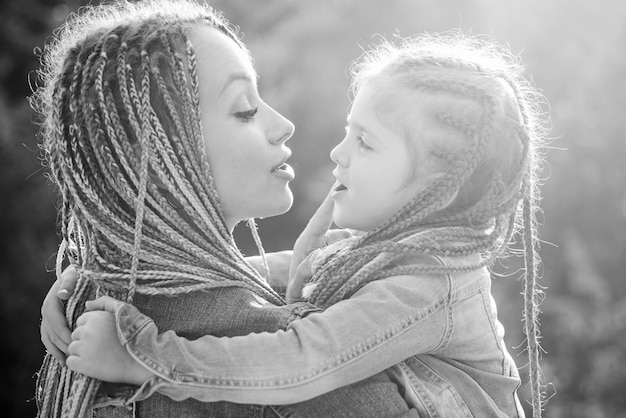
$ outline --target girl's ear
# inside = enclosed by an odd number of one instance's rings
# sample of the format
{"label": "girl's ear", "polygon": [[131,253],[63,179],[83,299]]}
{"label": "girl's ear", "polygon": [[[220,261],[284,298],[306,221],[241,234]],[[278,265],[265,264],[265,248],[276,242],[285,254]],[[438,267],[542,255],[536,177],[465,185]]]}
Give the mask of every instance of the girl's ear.
{"label": "girl's ear", "polygon": [[423,183],[427,187],[431,185],[445,175],[449,168],[448,159],[439,155],[434,152],[431,152],[422,158],[421,163],[420,161],[417,175],[423,179]]}
{"label": "girl's ear", "polygon": [[[430,173],[426,174],[426,188],[433,184],[440,179],[445,175],[447,171],[447,167],[435,161],[432,165]],[[444,204],[441,208],[441,210],[447,209],[457,198],[459,194],[459,188],[456,189],[452,195]]]}
{"label": "girl's ear", "polygon": [[447,200],[442,208],[442,210],[448,209],[456,200],[459,194],[459,189],[457,188],[454,192],[452,196]]}

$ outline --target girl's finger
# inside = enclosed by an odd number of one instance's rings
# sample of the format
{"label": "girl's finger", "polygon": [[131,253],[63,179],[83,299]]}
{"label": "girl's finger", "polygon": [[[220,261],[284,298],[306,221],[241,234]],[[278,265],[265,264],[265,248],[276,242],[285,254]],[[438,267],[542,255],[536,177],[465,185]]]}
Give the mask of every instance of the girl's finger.
{"label": "girl's finger", "polygon": [[68,356],[66,361],[66,365],[70,370],[74,371],[78,371],[79,356],[75,355],[71,355],[69,356]]}
{"label": "girl's finger", "polygon": [[308,233],[315,234],[322,236],[326,233],[332,224],[333,219],[332,215],[333,215],[334,202],[331,197],[332,189],[326,196],[324,200],[320,205],[309,221],[304,231]]}
{"label": "girl's finger", "polygon": [[311,258],[307,257],[300,263],[292,280],[289,281],[288,287],[286,291],[286,299],[288,303],[292,303],[295,301],[302,299],[302,290],[304,286],[311,277],[311,272],[310,259]]}
{"label": "girl's finger", "polygon": [[353,236],[351,232],[345,229],[331,229],[326,232],[325,237],[325,242],[330,245],[331,244],[337,241],[352,237]]}
{"label": "girl's finger", "polygon": [[77,320],[76,323],[76,329],[81,326],[85,324],[87,321],[89,312],[86,312],[82,314],[81,314]]}
{"label": "girl's finger", "polygon": [[80,339],[81,332],[81,328],[79,325],[72,333],[71,335],[72,341],[68,346],[68,352],[69,354],[73,353],[71,351],[72,344],[75,344],[76,341]]}
{"label": "girl's finger", "polygon": [[313,215],[300,235],[295,241],[293,251],[293,256],[290,264],[289,273],[290,281],[294,278],[299,265],[306,256],[312,251],[325,245],[324,237],[332,224],[333,218],[332,216],[333,212],[334,202],[331,197],[331,193],[335,186],[329,192],[317,210]]}
{"label": "girl's finger", "polygon": [[77,341],[72,341],[72,342],[68,347],[68,352],[69,354],[66,360],[67,363],[71,356],[78,356],[80,345],[78,341],[76,340]]}
{"label": "girl's finger", "polygon": [[85,306],[87,311],[93,311],[100,310],[107,311],[111,313],[115,314],[117,306],[121,302],[111,297],[107,296],[103,296],[99,298],[92,301],[87,301]]}

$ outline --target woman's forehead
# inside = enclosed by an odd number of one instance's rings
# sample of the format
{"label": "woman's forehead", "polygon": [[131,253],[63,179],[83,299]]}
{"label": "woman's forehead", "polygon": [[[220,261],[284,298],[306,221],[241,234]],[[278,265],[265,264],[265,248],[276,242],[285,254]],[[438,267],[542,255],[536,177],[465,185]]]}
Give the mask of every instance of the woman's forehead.
{"label": "woman's forehead", "polygon": [[249,75],[251,79],[256,79],[256,73],[254,69],[250,58],[247,52],[236,44],[232,39],[217,29],[207,25],[194,25],[189,32],[189,38],[193,46],[197,62],[199,82],[202,89],[202,84],[212,83],[216,89],[221,90],[228,79],[233,73],[244,73]]}

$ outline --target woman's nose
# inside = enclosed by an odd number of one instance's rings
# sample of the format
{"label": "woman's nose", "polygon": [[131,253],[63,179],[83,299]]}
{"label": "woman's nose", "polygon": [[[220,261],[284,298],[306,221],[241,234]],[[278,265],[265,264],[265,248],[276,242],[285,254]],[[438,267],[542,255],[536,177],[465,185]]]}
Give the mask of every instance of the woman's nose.
{"label": "woman's nose", "polygon": [[293,123],[282,115],[273,109],[271,109],[274,114],[275,119],[274,123],[274,127],[269,137],[270,142],[275,145],[280,145],[284,143],[291,138],[295,130],[295,127]]}

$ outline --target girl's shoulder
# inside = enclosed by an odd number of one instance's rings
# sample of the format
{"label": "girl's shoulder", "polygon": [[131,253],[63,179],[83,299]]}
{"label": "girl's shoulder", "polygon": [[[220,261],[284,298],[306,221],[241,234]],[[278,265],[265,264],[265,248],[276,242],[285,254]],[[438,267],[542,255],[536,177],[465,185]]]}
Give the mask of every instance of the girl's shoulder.
{"label": "girl's shoulder", "polygon": [[325,247],[320,248],[310,253],[309,258],[310,265],[313,272],[314,272],[326,263],[330,257],[339,252],[346,249],[357,241],[360,237],[354,236],[342,239],[334,242]]}

